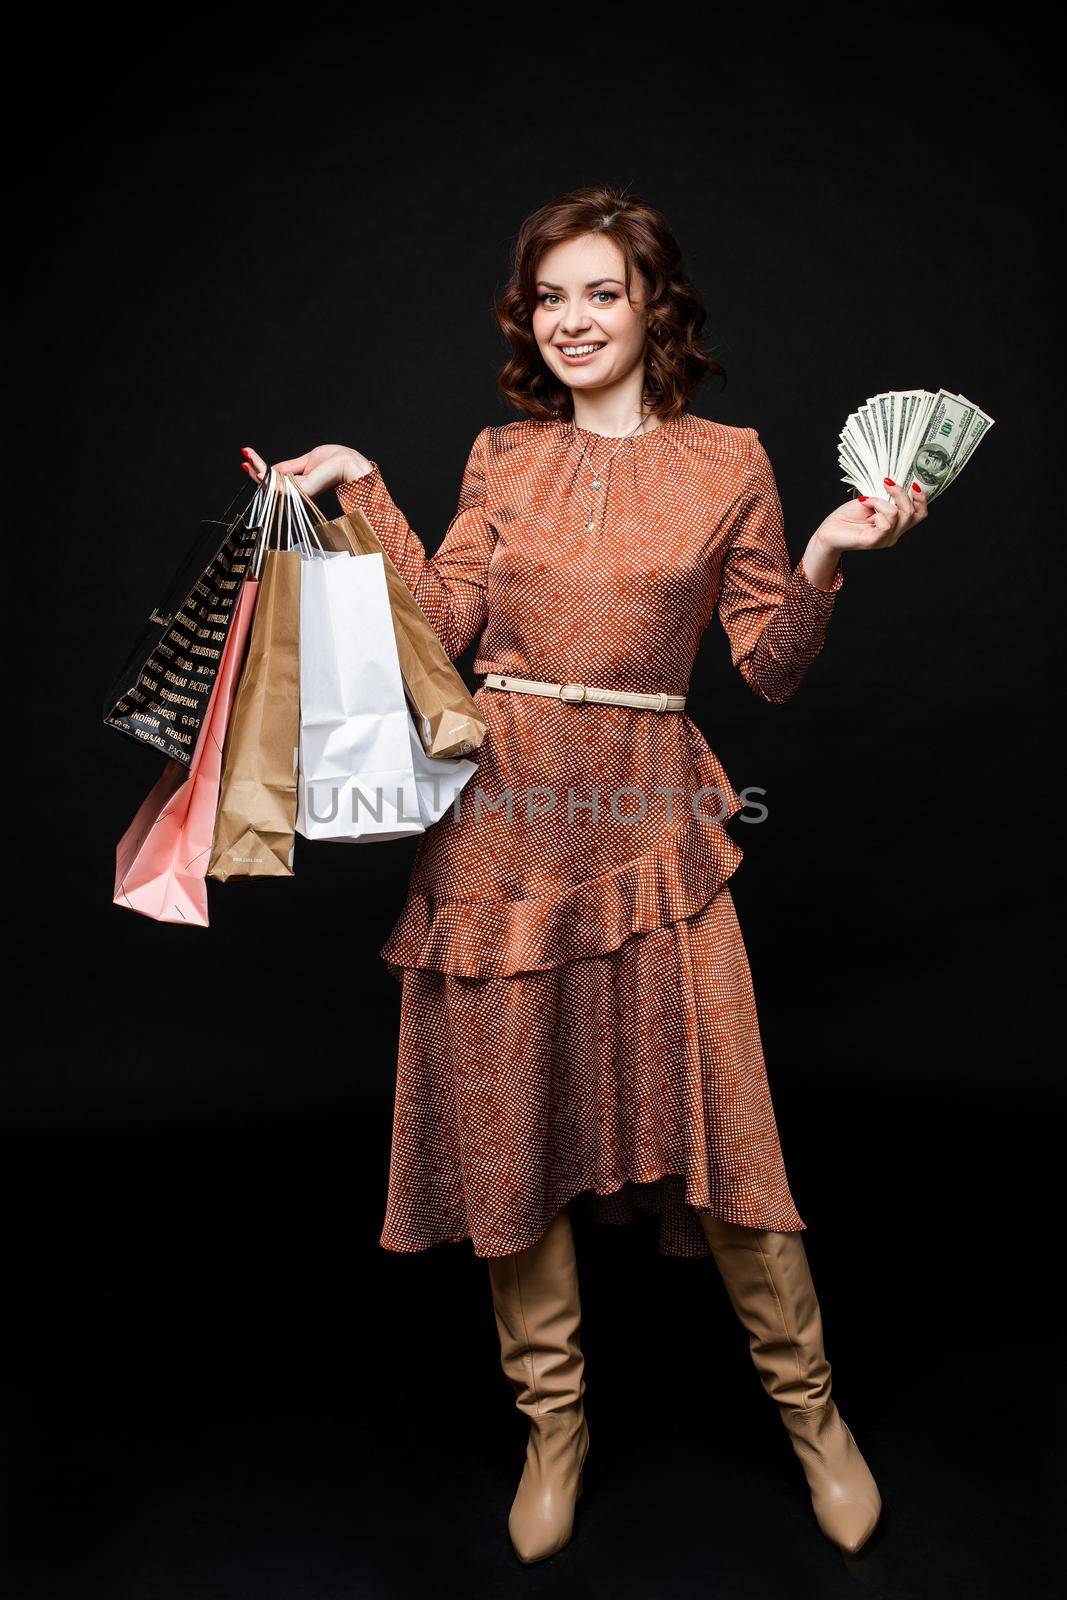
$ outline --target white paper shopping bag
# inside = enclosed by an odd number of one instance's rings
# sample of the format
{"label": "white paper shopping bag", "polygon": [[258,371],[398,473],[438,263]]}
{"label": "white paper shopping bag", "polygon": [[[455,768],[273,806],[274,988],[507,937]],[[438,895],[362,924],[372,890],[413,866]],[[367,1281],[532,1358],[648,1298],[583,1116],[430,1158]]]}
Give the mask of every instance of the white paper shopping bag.
{"label": "white paper shopping bag", "polygon": [[425,755],[408,706],[398,656],[383,559],[379,552],[361,556],[307,549],[302,569],[300,658],[301,700],[297,830],[306,838],[351,841],[388,840],[422,832],[442,815],[478,766],[467,759],[436,759]]}

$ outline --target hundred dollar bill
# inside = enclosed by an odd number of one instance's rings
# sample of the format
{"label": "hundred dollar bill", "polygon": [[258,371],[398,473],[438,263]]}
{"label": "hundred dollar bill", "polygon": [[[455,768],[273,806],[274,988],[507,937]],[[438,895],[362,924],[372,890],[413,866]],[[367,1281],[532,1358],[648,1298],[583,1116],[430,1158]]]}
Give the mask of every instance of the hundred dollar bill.
{"label": "hundred dollar bill", "polygon": [[[976,406],[964,443],[956,455],[950,482],[955,478],[966,464],[977,445],[994,421]],[[964,396],[957,396],[962,400]]]}
{"label": "hundred dollar bill", "polygon": [[966,442],[971,424],[975,417],[977,407],[960,397],[940,390],[929,419],[904,475],[907,482],[918,481],[926,491],[929,499],[935,498],[952,480],[958,471],[957,458]]}
{"label": "hundred dollar bill", "polygon": [[965,396],[947,391],[909,391],[888,391],[869,397],[865,404],[849,416],[839,437],[838,460],[843,480],[862,494],[884,496],[886,477],[905,487],[918,480],[932,500],[957,477],[994,421]]}

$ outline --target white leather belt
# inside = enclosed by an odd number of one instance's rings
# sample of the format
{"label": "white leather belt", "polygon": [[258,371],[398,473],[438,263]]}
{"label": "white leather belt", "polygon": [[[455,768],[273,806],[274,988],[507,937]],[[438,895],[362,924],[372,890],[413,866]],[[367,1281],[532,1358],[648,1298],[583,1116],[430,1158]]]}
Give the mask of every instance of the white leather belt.
{"label": "white leather belt", "polygon": [[554,697],[572,703],[611,703],[661,711],[683,711],[686,695],[677,694],[628,692],[599,688],[579,683],[551,683],[492,672],[485,675],[484,686]]}

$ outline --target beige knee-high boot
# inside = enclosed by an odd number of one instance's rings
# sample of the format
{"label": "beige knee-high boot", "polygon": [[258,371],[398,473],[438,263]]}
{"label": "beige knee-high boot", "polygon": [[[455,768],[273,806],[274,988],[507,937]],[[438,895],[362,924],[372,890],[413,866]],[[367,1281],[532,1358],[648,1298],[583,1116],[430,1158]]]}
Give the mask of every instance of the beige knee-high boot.
{"label": "beige knee-high boot", "polygon": [[817,1521],[827,1538],[852,1555],[866,1543],[880,1517],[881,1500],[877,1485],[853,1437],[830,1395],[830,1366],[824,1353],[821,1317],[801,1233],[761,1231],[737,1226],[701,1214],[700,1219],[737,1316],[748,1331],[752,1357],[765,1389],[776,1402],[808,1482]]}
{"label": "beige knee-high boot", "polygon": [[488,1260],[503,1371],[516,1391],[516,1406],[531,1418],[525,1465],[509,1517],[509,1534],[518,1557],[527,1564],[552,1556],[570,1540],[589,1439],[584,1414],[584,1363],[578,1340],[580,1321],[577,1269],[570,1215],[565,1207],[536,1243],[522,1252]]}

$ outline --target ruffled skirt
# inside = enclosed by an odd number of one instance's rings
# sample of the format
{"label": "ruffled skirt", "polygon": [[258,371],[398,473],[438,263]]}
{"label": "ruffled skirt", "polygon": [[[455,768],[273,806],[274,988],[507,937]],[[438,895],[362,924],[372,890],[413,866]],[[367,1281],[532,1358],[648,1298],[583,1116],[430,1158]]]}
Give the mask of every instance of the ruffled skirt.
{"label": "ruffled skirt", "polygon": [[626,1222],[638,1209],[659,1213],[659,1250],[678,1258],[710,1254],[697,1211],[744,1226],[783,1231],[803,1230],[787,1181],[763,1058],[749,967],[729,888],[723,884],[695,912],[626,936],[611,950],[498,977],[468,977],[429,967],[403,967],[398,1071],[386,1213],[380,1244],[393,1251],[414,1251],[469,1238],[478,1257],[501,1256],[535,1243],[562,1206],[580,1196],[603,1222]]}

